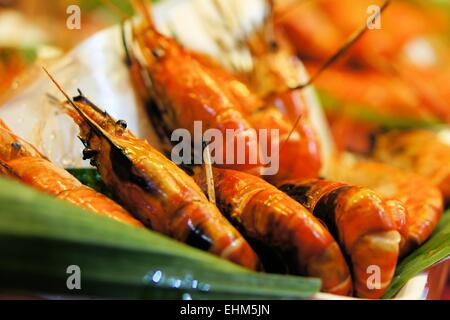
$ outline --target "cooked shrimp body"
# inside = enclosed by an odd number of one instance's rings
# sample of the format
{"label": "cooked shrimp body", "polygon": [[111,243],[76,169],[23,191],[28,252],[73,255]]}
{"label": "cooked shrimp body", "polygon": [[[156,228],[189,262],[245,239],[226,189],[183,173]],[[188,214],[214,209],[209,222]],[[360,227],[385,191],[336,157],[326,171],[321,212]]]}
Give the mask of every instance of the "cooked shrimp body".
{"label": "cooked shrimp body", "polygon": [[56,166],[46,158],[33,146],[11,132],[4,122],[0,120],[0,166],[2,174],[18,180],[32,187],[83,208],[108,217],[118,221],[138,227],[144,226],[123,208],[112,200],[90,188],[82,184],[74,177],[66,171]]}
{"label": "cooked shrimp body", "polygon": [[235,228],[223,217],[219,211],[206,197],[195,183],[193,179],[145,141],[136,137],[127,129],[124,121],[116,121],[106,113],[102,111],[83,96],[79,96],[73,99],[72,108],[68,112],[80,128],[80,137],[86,147],[84,154],[97,169],[104,181],[122,202],[147,226],[157,231],[190,245],[209,252],[248,268],[259,269],[259,259],[247,242]]}
{"label": "cooked shrimp body", "polygon": [[407,220],[407,234],[400,254],[405,255],[425,242],[430,236],[437,225],[443,211],[443,202],[442,195],[438,188],[432,184],[429,180],[418,175],[400,170],[385,164],[371,161],[361,161],[351,164],[345,164],[343,161],[332,170],[331,177],[344,182],[368,187],[376,191],[386,199],[393,201],[400,201],[406,210]]}
{"label": "cooked shrimp body", "polygon": [[[322,282],[322,290],[326,292],[344,295],[350,294],[352,289],[351,280],[348,267],[337,243],[323,225],[309,212],[300,204],[262,179],[245,173],[232,170],[214,169],[213,172],[216,197],[218,206],[228,219],[250,238],[261,242],[265,245],[280,252],[292,273],[320,278]],[[206,181],[202,171],[196,171],[196,181],[205,188]]]}

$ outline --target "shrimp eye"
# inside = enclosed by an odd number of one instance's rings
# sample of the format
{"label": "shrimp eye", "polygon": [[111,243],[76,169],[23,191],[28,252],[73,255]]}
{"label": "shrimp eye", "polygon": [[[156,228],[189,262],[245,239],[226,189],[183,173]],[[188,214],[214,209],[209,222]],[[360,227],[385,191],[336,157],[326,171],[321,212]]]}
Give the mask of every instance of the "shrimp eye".
{"label": "shrimp eye", "polygon": [[153,55],[156,59],[160,59],[163,58],[163,57],[165,53],[163,49],[161,48],[154,48],[152,49],[151,50],[151,51]]}
{"label": "shrimp eye", "polygon": [[279,47],[277,42],[274,40],[270,40],[269,43],[269,48],[273,51],[279,50],[278,49]]}
{"label": "shrimp eye", "polygon": [[15,150],[20,150],[22,146],[19,142],[13,142],[12,144],[11,142],[11,147]]}
{"label": "shrimp eye", "polygon": [[123,120],[118,120],[115,125],[115,135],[120,136],[122,136],[124,132],[124,131],[127,127],[127,123]]}
{"label": "shrimp eye", "polygon": [[85,148],[83,151],[83,160],[92,159],[98,152],[95,150],[89,148]]}
{"label": "shrimp eye", "polygon": [[116,126],[118,126],[122,128],[123,129],[127,129],[127,122],[124,120],[119,120],[116,122]]}

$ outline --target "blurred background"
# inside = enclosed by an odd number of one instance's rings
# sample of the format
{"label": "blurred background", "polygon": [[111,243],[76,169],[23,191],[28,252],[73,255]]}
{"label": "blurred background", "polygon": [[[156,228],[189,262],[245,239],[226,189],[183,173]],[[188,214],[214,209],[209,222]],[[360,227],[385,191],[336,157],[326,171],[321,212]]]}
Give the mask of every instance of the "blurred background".
{"label": "blurred background", "polygon": [[[369,32],[315,83],[339,149],[360,153],[366,152],[370,147],[372,136],[380,130],[396,128],[425,127],[448,123],[450,119],[450,109],[447,103],[450,98],[450,0],[394,0],[382,16],[379,32]],[[0,101],[15,85],[15,81],[38,60],[43,59],[56,59],[94,33],[118,22],[124,17],[133,15],[130,0],[0,0]],[[338,50],[349,36],[364,24],[372,12],[368,9],[372,4],[380,5],[383,0],[275,0],[276,27],[287,35],[296,52],[304,61],[311,74],[331,55]],[[65,25],[73,12],[68,10],[72,4],[80,8],[81,29],[70,29]]]}
{"label": "blurred background", "polygon": [[[358,153],[364,153],[369,150],[373,134],[385,129],[405,129],[446,124],[450,121],[450,108],[448,102],[450,98],[450,1],[393,0],[387,9],[382,13],[378,28],[367,33],[343,56],[341,60],[326,71],[315,84],[327,114],[338,148]],[[325,0],[299,1],[280,1],[291,3],[290,7],[285,6],[284,14],[279,15],[279,23],[286,33],[311,73],[318,69],[322,62],[339,48],[351,34],[360,28],[373,12],[370,6],[379,5],[384,1],[366,0],[345,0],[335,1]]]}
{"label": "blurred background", "polygon": [[[0,100],[14,84],[14,80],[35,63],[38,59],[56,59],[94,33],[116,23],[120,22],[122,14],[131,15],[132,11],[129,1],[123,0],[58,0],[54,1],[46,0],[0,0]],[[67,19],[75,12],[70,10],[74,4],[80,8],[81,29],[70,29],[66,27]]]}

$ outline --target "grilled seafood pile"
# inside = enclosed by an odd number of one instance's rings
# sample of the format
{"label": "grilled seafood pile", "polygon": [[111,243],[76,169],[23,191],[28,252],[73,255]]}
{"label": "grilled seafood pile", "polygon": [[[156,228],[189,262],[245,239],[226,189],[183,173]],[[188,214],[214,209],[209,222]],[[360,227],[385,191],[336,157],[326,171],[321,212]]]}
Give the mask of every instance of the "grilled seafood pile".
{"label": "grilled seafood pile", "polygon": [[[115,119],[81,93],[72,99],[51,75],[45,70],[64,98],[57,107],[68,115],[79,128],[79,137],[85,148],[81,157],[91,162],[120,205],[82,184],[62,169],[56,167],[35,148],[14,134],[4,123],[0,122],[0,174],[17,180],[86,209],[141,228],[145,227],[255,271],[285,273],[321,278],[323,292],[374,299],[381,298],[390,285],[399,261],[421,245],[431,236],[450,197],[450,166],[443,164],[450,154],[450,148],[431,131],[387,132],[377,137],[370,158],[346,160],[344,155],[337,154],[330,168],[324,169],[320,138],[311,120],[310,107],[297,71],[300,65],[292,39],[276,28],[276,18],[268,19],[264,28],[246,36],[241,45],[250,53],[253,63],[252,70],[228,70],[213,58],[185,47],[175,39],[162,34],[155,26],[150,9],[137,0],[135,5],[141,19],[129,22],[132,30],[130,39],[124,38],[130,81],[146,109],[165,151],[159,152],[148,142],[133,134],[127,127],[126,119]],[[196,137],[199,123],[212,134],[200,141],[200,151],[195,148],[196,141],[182,155],[189,163],[173,162],[174,131]],[[330,48],[318,48],[307,53],[321,58]],[[276,170],[272,172],[268,159],[276,161]],[[262,132],[276,131],[276,135],[257,135]],[[329,39],[339,39],[330,28]],[[358,52],[362,60],[368,59],[363,52]]]}
{"label": "grilled seafood pile", "polygon": [[[349,50],[340,63],[330,67],[324,76],[318,78],[315,84],[323,97],[323,105],[327,112],[333,133],[340,149],[364,153],[371,149],[371,134],[377,133],[385,127],[408,128],[416,126],[427,126],[437,123],[449,123],[449,109],[447,104],[449,88],[445,80],[450,75],[448,67],[449,50],[443,39],[449,28],[448,19],[444,10],[415,1],[397,0],[390,3],[389,7],[381,16],[368,33]],[[384,1],[351,0],[339,1],[318,0],[307,3],[285,0],[276,1],[278,14],[275,25],[290,39],[295,51],[301,56],[311,72],[318,69],[322,62],[344,43],[347,36],[359,28],[371,16]],[[355,130],[359,138],[355,139]]]}
{"label": "grilled seafood pile", "polygon": [[81,207],[88,210],[137,227],[142,227],[144,226],[122,207],[103,195],[83,185],[74,177],[64,170],[54,165],[30,144],[13,134],[4,122],[0,120],[0,173],[5,176],[21,181],[37,189]]}

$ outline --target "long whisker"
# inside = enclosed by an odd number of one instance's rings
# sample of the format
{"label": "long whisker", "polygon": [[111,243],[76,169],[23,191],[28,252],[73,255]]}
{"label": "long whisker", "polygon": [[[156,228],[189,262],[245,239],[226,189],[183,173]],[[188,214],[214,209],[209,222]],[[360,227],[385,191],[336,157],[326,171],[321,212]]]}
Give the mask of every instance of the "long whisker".
{"label": "long whisker", "polygon": [[[327,69],[336,62],[366,33],[368,29],[366,22],[363,27],[350,36],[346,43],[334,54],[323,63],[322,65],[307,82],[298,86],[290,88],[290,90],[303,89],[309,86],[314,83],[317,78]],[[376,19],[378,19],[382,12],[387,8],[391,1],[392,0],[385,0],[385,1],[376,15],[373,16],[370,22],[371,24],[375,23]]]}
{"label": "long whisker", "polygon": [[60,100],[55,96],[49,93],[46,93],[46,95],[50,103],[54,105],[58,105],[60,104]]}
{"label": "long whisker", "polygon": [[291,12],[299,7],[299,6],[307,4],[316,0],[295,0],[290,3],[289,3],[283,8],[283,12],[282,12],[279,14],[277,14],[277,20],[281,20]]}
{"label": "long whisker", "polygon": [[79,109],[76,105],[71,99],[68,95],[62,88],[59,84],[48,71],[45,67],[42,67],[42,68],[47,75],[57,88],[63,95],[66,99],[75,109]]}
{"label": "long whisker", "polygon": [[79,114],[99,136],[104,136],[108,141],[114,145],[113,141],[109,138],[108,134],[99,126],[86,114],[79,108],[63,89],[59,84],[47,70],[44,66],[43,69],[50,79],[67,100],[67,101]]}
{"label": "long whisker", "polygon": [[122,21],[120,25],[121,35],[121,39],[122,43],[125,53],[125,62],[127,66],[131,66],[133,61],[131,55],[130,49],[128,45],[126,34],[125,25],[125,21]]}
{"label": "long whisker", "polygon": [[[313,84],[316,79],[327,69],[333,64],[349,49],[365,34],[368,28],[367,29],[367,22],[362,28],[352,35],[346,43],[320,67],[318,71],[304,84],[288,89],[288,91],[297,90],[301,90]],[[375,22],[383,11],[387,8],[391,1],[392,0],[385,0],[385,1],[376,15],[372,18],[371,23]],[[299,115],[296,120],[285,142],[287,142],[295,131],[301,119],[302,115]]]}
{"label": "long whisker", "polygon": [[[107,132],[106,132],[82,110],[78,107],[75,103],[62,88],[54,78],[50,74],[43,66],[43,69],[55,85],[64,96],[67,100],[67,101],[77,112],[83,119],[99,137],[103,137],[110,144],[111,148],[118,152],[125,158],[130,161],[129,157],[125,151],[113,141]],[[83,99],[83,101],[87,101],[88,104],[94,107],[96,111],[101,110],[94,105],[82,95],[80,91],[80,95]]]}

